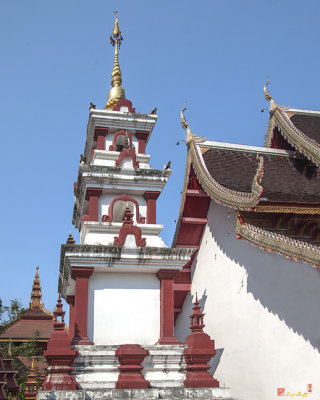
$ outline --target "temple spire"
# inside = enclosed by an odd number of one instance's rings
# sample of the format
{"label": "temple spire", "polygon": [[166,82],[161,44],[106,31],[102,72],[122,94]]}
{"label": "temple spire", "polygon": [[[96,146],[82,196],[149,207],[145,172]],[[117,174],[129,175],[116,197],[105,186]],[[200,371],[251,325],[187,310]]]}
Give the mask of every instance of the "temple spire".
{"label": "temple spire", "polygon": [[41,301],[42,296],[40,282],[38,270],[40,270],[39,269],[38,265],[36,268],[36,272],[32,288],[31,297],[31,301],[29,307],[33,310],[38,309],[42,309],[43,308],[43,304]]}
{"label": "temple spire", "polygon": [[122,33],[119,28],[119,25],[117,15],[117,9],[115,12],[115,22],[112,34],[110,37],[110,42],[115,48],[115,57],[113,70],[111,76],[111,85],[112,87],[108,95],[108,100],[105,106],[105,109],[112,109],[116,104],[119,99],[125,98],[125,90],[121,87],[122,81],[122,76],[119,64],[119,51],[121,43],[123,39]]}

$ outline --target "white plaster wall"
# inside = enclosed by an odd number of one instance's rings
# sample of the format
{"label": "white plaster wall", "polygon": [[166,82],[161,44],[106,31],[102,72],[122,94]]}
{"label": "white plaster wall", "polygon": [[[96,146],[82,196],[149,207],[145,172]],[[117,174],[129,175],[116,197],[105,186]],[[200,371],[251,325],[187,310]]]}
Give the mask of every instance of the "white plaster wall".
{"label": "white plaster wall", "polygon": [[95,273],[90,277],[89,282],[88,315],[88,337],[96,344],[102,345],[119,344],[155,344],[159,338],[160,326],[160,283],[155,274],[145,274],[111,273]]}
{"label": "white plaster wall", "polygon": [[[310,382],[313,386],[313,394],[308,394],[308,399],[320,399],[320,382],[319,378],[320,364],[320,319],[319,315],[320,295],[320,272],[308,264],[294,262],[276,254],[265,252],[246,241],[236,239],[235,230],[236,217],[234,212],[212,202],[208,213],[208,223],[205,229],[198,255],[193,264],[192,296],[196,291],[205,314],[205,330],[215,341],[217,354],[211,361],[211,370],[222,386],[230,387],[232,396],[244,400],[264,400],[277,399],[277,388],[283,388],[290,394],[305,393]],[[192,307],[190,294],[186,299],[183,309],[176,322],[176,337],[182,341],[189,333],[189,317]]]}

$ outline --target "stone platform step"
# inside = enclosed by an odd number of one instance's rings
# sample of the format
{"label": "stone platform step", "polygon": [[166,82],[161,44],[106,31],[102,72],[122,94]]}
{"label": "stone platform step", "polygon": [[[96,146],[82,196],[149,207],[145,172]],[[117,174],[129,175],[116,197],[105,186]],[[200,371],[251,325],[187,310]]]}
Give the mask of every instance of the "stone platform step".
{"label": "stone platform step", "polygon": [[216,400],[236,400],[230,397],[230,390],[227,388],[151,388],[147,389],[115,389],[93,390],[83,391],[85,390],[67,391],[38,391],[37,400],[111,400],[115,399],[120,400],[188,400],[192,399],[203,400],[207,400],[211,399]]}

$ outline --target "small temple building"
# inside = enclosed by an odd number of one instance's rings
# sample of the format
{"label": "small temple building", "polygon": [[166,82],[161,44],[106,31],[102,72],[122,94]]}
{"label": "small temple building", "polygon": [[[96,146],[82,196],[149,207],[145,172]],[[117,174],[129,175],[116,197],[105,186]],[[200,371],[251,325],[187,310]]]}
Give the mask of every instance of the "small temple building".
{"label": "small temple building", "polygon": [[39,274],[39,267],[37,266],[31,293],[31,300],[27,309],[19,315],[17,319],[11,322],[5,327],[4,332],[0,333],[0,343],[12,341],[11,342],[17,345],[35,338],[37,339],[37,345],[45,350],[49,339],[54,330],[53,327],[53,314],[45,309],[42,301],[42,295]]}

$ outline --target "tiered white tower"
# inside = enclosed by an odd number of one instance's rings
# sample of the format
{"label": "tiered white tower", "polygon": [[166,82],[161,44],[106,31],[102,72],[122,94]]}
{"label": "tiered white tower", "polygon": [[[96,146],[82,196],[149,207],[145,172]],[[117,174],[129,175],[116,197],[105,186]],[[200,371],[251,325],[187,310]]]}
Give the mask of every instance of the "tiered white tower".
{"label": "tiered white tower", "polygon": [[[93,104],[90,108],[85,150],[81,158],[77,181],[74,186],[75,196],[73,223],[80,232],[80,243],[76,245],[70,233],[67,244],[62,245],[59,281],[59,290],[70,306],[69,338],[58,332],[51,342],[52,364],[44,391],[38,393],[38,400],[51,399],[79,399],[142,398],[146,399],[229,398],[229,390],[217,388],[218,382],[208,375],[206,363],[215,352],[213,342],[202,332],[203,324],[198,321],[198,327],[188,344],[179,342],[174,335],[174,279],[186,263],[190,262],[193,250],[184,248],[168,248],[159,236],[163,226],[156,222],[156,202],[171,173],[169,165],[162,170],[151,169],[145,149],[157,119],[154,111],[149,114],[136,113],[130,101],[125,98],[118,58],[118,50],[123,37],[116,18],[110,41],[115,47],[115,59],[109,96],[104,110],[97,110]],[[77,354],[72,367],[70,357],[64,360],[64,352],[69,350],[71,340]],[[80,390],[75,390],[69,385],[75,381],[68,378],[72,369]],[[55,349],[54,344],[59,342],[60,347]]]}
{"label": "tiered white tower", "polygon": [[62,297],[70,304],[70,334],[78,352],[75,367],[75,376],[83,389],[114,388],[119,374],[119,363],[114,351],[121,345],[139,344],[149,353],[144,362],[144,376],[152,387],[178,386],[182,388],[185,375],[183,351],[185,347],[174,336],[174,278],[178,272],[190,259],[193,250],[168,248],[159,236],[163,226],[156,223],[156,202],[171,173],[171,169],[156,170],[151,168],[145,149],[157,119],[156,113],[146,114],[136,113],[130,101],[125,98],[118,58],[118,47],[123,38],[116,19],[111,41],[115,46],[115,59],[109,96],[104,110],[98,110],[92,105],[90,109],[85,149],[79,167],[78,178],[75,184],[75,200],[73,222],[80,232],[80,244],[75,244],[70,236],[66,245],[62,245],[59,285]]}

